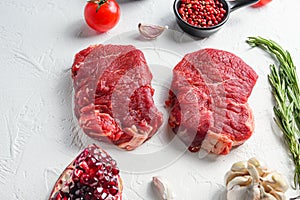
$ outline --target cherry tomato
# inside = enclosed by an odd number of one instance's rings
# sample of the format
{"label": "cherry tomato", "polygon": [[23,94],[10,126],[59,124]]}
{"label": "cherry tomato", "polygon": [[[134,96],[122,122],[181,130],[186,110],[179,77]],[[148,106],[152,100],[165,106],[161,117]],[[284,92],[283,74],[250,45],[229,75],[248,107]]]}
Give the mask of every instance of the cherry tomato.
{"label": "cherry tomato", "polygon": [[263,6],[272,1],[273,0],[260,0],[259,2],[251,6],[255,8]]}
{"label": "cherry tomato", "polygon": [[113,28],[118,22],[120,18],[120,8],[118,4],[115,0],[94,0],[92,1],[88,1],[85,7],[84,11],[84,15],[86,23],[93,29],[99,32],[105,32]]}

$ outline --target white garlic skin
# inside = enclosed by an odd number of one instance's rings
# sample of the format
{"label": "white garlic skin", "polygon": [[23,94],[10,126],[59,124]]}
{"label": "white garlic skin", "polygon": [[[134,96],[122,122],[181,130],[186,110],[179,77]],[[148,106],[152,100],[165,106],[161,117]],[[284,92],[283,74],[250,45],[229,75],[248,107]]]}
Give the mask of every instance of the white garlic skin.
{"label": "white garlic skin", "polygon": [[155,39],[163,33],[165,29],[168,29],[168,26],[164,26],[154,25],[143,24],[139,23],[138,26],[139,31],[142,36],[146,39],[151,40]]}
{"label": "white garlic skin", "polygon": [[174,195],[170,187],[170,185],[168,181],[165,177],[158,176],[154,176],[156,177],[153,177],[152,182],[154,188],[158,194],[161,200],[174,200]]}
{"label": "white garlic skin", "polygon": [[225,178],[225,182],[227,190],[227,200],[285,200],[286,198],[284,193],[288,190],[288,185],[285,179],[282,175],[275,171],[270,170],[255,158],[252,158],[247,161],[241,161],[233,164],[230,170],[226,173]]}

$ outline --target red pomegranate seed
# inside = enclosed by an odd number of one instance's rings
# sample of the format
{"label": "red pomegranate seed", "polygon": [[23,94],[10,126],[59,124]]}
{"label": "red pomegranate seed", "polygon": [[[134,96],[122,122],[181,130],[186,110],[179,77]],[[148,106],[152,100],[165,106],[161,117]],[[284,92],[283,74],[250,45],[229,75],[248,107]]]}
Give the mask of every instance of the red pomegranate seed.
{"label": "red pomegranate seed", "polygon": [[[187,0],[183,0],[180,2],[180,6],[178,10],[178,11],[182,19],[188,23],[195,26],[204,27],[210,27],[218,24],[224,20],[225,15],[227,11],[224,8],[224,7],[223,3],[218,0],[192,0],[194,1]],[[205,20],[200,20],[202,19],[207,19]]]}
{"label": "red pomegranate seed", "polygon": [[88,164],[86,164],[88,163],[84,161],[80,163],[79,162],[79,167],[85,171],[86,172],[88,172],[89,168]]}
{"label": "red pomegranate seed", "polygon": [[111,181],[108,183],[110,187],[115,186],[117,184],[113,181]]}
{"label": "red pomegranate seed", "polygon": [[113,168],[112,171],[113,176],[114,175],[118,175],[119,173],[119,169],[117,168]]}
{"label": "red pomegranate seed", "polygon": [[109,193],[112,195],[116,195],[118,193],[118,189],[115,187],[113,187],[109,189]]}
{"label": "red pomegranate seed", "polygon": [[86,174],[83,174],[80,178],[80,183],[83,185],[88,185],[90,182],[90,175]]}
{"label": "red pomegranate seed", "polygon": [[84,172],[83,171],[79,169],[75,169],[74,172],[74,174],[76,177],[80,177]]}
{"label": "red pomegranate seed", "polygon": [[64,170],[63,174],[56,183],[50,196],[49,200],[68,200],[72,199],[93,200],[102,200],[107,199],[114,200],[118,200],[122,199],[122,191],[121,180],[118,169],[115,162],[106,152],[95,145],[90,145]]}

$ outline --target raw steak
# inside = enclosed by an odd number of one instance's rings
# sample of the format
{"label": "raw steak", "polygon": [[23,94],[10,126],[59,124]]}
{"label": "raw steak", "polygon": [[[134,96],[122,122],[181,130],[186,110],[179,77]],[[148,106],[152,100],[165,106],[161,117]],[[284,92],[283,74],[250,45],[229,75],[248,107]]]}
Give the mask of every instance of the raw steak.
{"label": "raw steak", "polygon": [[233,54],[225,51],[207,48],[202,50],[185,55],[183,59],[179,62],[173,70],[173,77],[169,99],[166,103],[170,108],[169,124],[174,131],[189,147],[190,151],[197,152],[201,148],[216,154],[227,154],[233,146],[241,145],[252,135],[254,128],[254,121],[252,111],[248,105],[247,100],[250,95],[258,77],[254,70],[241,59]]}
{"label": "raw steak", "polygon": [[133,150],[152,137],[161,125],[163,120],[162,115],[155,106],[153,99],[154,90],[151,86],[152,75],[141,51],[130,45],[95,45],[81,51],[74,57],[76,58],[72,67],[72,75],[74,83],[75,99],[75,114],[78,120],[79,124],[87,135],[95,139],[101,140],[105,139],[127,150]]}

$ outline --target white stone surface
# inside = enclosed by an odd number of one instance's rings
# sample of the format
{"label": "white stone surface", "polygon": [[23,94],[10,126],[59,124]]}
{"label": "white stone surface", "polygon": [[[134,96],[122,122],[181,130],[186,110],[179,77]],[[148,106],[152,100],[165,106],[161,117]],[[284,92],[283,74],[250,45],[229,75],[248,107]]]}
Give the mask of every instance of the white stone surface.
{"label": "white stone surface", "polygon": [[[112,30],[104,34],[97,34],[88,28],[83,19],[84,0],[42,0],[0,0],[0,61],[1,65],[0,84],[0,199],[24,200],[33,199],[41,199],[46,200],[57,178],[62,171],[75,157],[82,148],[73,138],[77,131],[76,122],[72,113],[72,84],[70,74],[70,69],[75,53],[92,44],[104,42],[125,32],[136,30],[139,22],[154,24],[167,25],[172,29],[181,31],[176,24],[172,9],[173,0],[119,0],[122,14],[119,24]],[[299,32],[295,27],[299,24],[300,14],[299,10],[300,0],[274,0],[265,7],[255,9],[248,7],[233,12],[225,26],[217,33],[206,39],[195,39],[192,43],[200,48],[209,47],[221,49],[233,52],[254,68],[260,76],[249,100],[250,105],[253,109],[256,124],[253,136],[243,145],[233,150],[229,155],[223,156],[210,155],[203,159],[199,160],[196,154],[186,153],[165,167],[155,171],[140,173],[121,171],[124,182],[124,200],[151,200],[157,199],[151,187],[152,176],[160,175],[169,179],[178,200],[202,199],[207,200],[225,199],[223,176],[233,163],[239,160],[246,160],[254,156],[260,158],[270,167],[284,174],[291,183],[293,179],[293,164],[289,157],[288,152],[273,121],[272,100],[267,78],[269,64],[274,62],[271,57],[259,49],[251,49],[245,42],[248,36],[261,36],[275,40],[291,53],[297,66],[300,66],[299,47],[300,43]],[[287,193],[287,197],[293,197],[300,193],[290,188]],[[132,164],[135,160],[124,160],[119,165]],[[156,159],[165,159],[160,156]]]}

